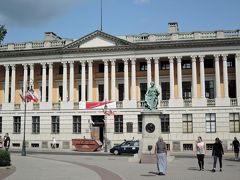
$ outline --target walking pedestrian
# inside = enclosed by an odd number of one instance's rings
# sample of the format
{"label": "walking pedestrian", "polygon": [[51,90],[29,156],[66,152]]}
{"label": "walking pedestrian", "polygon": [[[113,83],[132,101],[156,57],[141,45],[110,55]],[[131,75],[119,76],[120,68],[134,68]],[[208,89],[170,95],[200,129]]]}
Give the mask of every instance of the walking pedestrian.
{"label": "walking pedestrian", "polygon": [[4,137],[4,147],[6,151],[8,151],[10,146],[10,138],[8,133],[6,133]]}
{"label": "walking pedestrian", "polygon": [[204,171],[204,164],[205,148],[205,144],[202,140],[202,138],[203,137],[199,136],[196,143],[196,153],[198,161],[199,167],[199,171]]}
{"label": "walking pedestrian", "polygon": [[222,157],[224,154],[223,147],[220,139],[218,137],[215,139],[215,143],[213,145],[212,155],[214,159],[213,167],[212,172],[213,172],[217,171],[214,169],[216,169],[217,159],[219,160],[220,170],[221,173],[222,169]]}
{"label": "walking pedestrian", "polygon": [[239,158],[239,142],[235,136],[234,139],[232,143],[232,144],[234,151],[235,156],[235,160],[238,160]]}
{"label": "walking pedestrian", "polygon": [[166,174],[167,166],[167,147],[165,142],[164,142],[162,137],[159,137],[157,143],[156,141],[155,149],[155,153],[157,156],[157,167],[159,172],[158,175],[164,175]]}
{"label": "walking pedestrian", "polygon": [[56,147],[56,140],[54,136],[52,139],[52,148],[55,149]]}

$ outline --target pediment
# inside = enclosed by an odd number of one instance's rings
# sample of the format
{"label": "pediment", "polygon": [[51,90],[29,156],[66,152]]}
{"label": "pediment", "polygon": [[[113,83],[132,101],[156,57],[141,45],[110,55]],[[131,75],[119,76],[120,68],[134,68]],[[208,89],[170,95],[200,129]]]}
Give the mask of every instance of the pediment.
{"label": "pediment", "polygon": [[130,42],[124,40],[119,38],[97,30],[98,31],[96,31],[85,36],[71,43],[64,47],[64,49],[75,48],[89,48],[106,47],[123,46],[127,46],[131,44]]}

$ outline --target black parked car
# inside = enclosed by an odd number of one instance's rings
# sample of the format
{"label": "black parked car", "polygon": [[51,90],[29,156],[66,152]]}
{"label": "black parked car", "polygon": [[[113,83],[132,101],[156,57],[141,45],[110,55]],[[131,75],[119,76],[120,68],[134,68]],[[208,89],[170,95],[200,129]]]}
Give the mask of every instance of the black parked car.
{"label": "black parked car", "polygon": [[134,154],[138,153],[139,147],[139,141],[135,140],[131,140],[129,141],[125,141],[119,145],[115,145],[114,147],[110,149],[110,152],[116,155],[124,153],[129,154]]}

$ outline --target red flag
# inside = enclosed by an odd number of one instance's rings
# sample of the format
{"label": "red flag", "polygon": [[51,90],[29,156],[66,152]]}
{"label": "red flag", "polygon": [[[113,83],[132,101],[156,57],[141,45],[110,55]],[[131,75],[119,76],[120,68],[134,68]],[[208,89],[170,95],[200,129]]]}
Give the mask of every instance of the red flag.
{"label": "red flag", "polygon": [[29,102],[33,101],[34,102],[38,102],[38,97],[36,93],[34,91],[30,90],[28,91],[27,91],[25,96],[22,96],[20,93],[20,96],[23,102]]}

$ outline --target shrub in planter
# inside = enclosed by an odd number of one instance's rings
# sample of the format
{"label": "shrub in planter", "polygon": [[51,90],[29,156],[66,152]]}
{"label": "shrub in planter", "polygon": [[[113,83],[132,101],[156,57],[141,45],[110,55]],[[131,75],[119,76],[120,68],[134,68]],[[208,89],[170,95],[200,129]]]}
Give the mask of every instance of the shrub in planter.
{"label": "shrub in planter", "polygon": [[7,166],[11,165],[11,161],[9,152],[8,152],[4,150],[0,150],[0,166]]}

